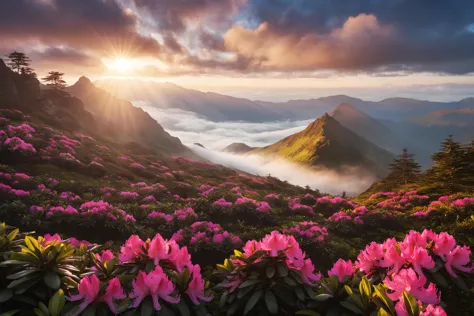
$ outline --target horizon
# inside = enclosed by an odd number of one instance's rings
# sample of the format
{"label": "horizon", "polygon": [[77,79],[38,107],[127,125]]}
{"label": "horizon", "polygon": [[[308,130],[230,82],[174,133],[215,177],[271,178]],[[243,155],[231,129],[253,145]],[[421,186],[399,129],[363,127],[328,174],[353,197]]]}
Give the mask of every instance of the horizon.
{"label": "horizon", "polygon": [[373,101],[391,97],[401,97],[439,101],[453,101],[471,96],[474,88],[474,3],[469,3],[465,6],[453,5],[447,0],[437,1],[436,5],[426,5],[418,1],[386,1],[382,3],[365,0],[348,2],[336,1],[326,4],[313,1],[225,0],[218,1],[204,0],[170,3],[166,1],[118,0],[61,1],[57,0],[14,0],[1,4],[0,19],[3,40],[0,46],[2,56],[14,50],[25,52],[31,59],[40,78],[52,70],[65,72],[64,80],[71,85],[83,74],[93,81],[111,76],[170,82],[186,88],[212,92],[254,100],[281,102],[342,94]]}

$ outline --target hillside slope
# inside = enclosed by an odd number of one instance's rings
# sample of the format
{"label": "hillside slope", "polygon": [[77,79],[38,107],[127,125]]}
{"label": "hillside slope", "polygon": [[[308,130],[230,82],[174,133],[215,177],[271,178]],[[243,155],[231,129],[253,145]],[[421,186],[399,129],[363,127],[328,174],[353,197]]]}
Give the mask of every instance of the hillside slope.
{"label": "hillside slope", "polygon": [[72,95],[80,99],[84,104],[85,109],[89,111],[97,117],[100,117],[100,123],[108,126],[114,135],[123,141],[136,142],[158,150],[161,154],[170,155],[182,154],[192,155],[191,151],[181,143],[177,137],[173,137],[168,133],[147,113],[140,108],[134,106],[131,102],[117,98],[105,91],[96,87],[87,77],[82,77],[74,84],[66,89]]}
{"label": "hillside slope", "polygon": [[306,127],[303,131],[289,136],[267,147],[255,149],[251,153],[280,156],[289,160],[312,166],[321,165],[330,168],[337,169],[346,166],[358,166],[373,170],[377,175],[381,175],[385,173],[388,165],[393,159],[393,155],[389,152],[375,145],[346,128],[333,118],[326,113]]}

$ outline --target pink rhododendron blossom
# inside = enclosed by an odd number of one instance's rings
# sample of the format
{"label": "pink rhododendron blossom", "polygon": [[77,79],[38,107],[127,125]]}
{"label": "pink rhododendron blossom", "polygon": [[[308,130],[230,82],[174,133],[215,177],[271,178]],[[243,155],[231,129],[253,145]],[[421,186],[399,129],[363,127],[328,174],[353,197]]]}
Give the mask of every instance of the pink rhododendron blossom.
{"label": "pink rhododendron blossom", "polygon": [[92,303],[96,300],[100,290],[100,281],[94,273],[93,275],[82,278],[78,286],[78,294],[67,297],[68,301],[78,301],[82,300],[82,301],[78,308],[76,315],[79,315],[83,311]]}
{"label": "pink rhododendron blossom", "polygon": [[[461,271],[466,272],[471,272],[474,268],[474,264],[471,262],[470,257],[471,252],[468,246],[458,246],[455,248],[446,255],[446,262],[445,266],[447,271],[454,277],[456,278],[457,276],[453,269],[454,268]],[[471,266],[466,266],[469,265]]]}
{"label": "pink rhododendron blossom", "polygon": [[332,269],[328,271],[328,276],[333,276],[333,275],[337,276],[339,281],[342,282],[346,276],[352,276],[354,272],[354,268],[353,264],[351,260],[345,261],[342,259],[338,259],[338,260],[334,265]]}
{"label": "pink rhododendron blossom", "polygon": [[136,258],[144,254],[143,252],[143,248],[145,244],[145,242],[141,240],[139,236],[137,235],[131,235],[129,238],[121,248],[120,252],[119,257],[120,262],[123,263],[132,261]]}
{"label": "pink rhododendron blossom", "polygon": [[119,314],[118,307],[116,301],[125,299],[126,297],[125,293],[120,283],[120,281],[118,277],[114,278],[108,282],[107,286],[106,291],[103,297],[98,300],[106,303],[111,311],[115,314]]}
{"label": "pink rhododendron blossom", "polygon": [[274,257],[278,256],[278,251],[282,251],[288,248],[288,242],[286,237],[278,232],[279,231],[272,231],[271,234],[265,236],[262,240],[261,245],[261,249],[270,251],[270,256]]}
{"label": "pink rhododendron blossom", "polygon": [[152,259],[154,260],[154,264],[157,265],[160,261],[168,258],[168,256],[170,249],[170,244],[159,234],[157,234],[151,241],[148,250],[148,256]]}
{"label": "pink rhododendron blossom", "polygon": [[158,311],[162,309],[158,299],[162,299],[171,304],[178,304],[181,298],[171,296],[174,290],[174,286],[163,271],[161,267],[156,266],[154,271],[153,271],[148,274],[142,271],[139,272],[137,278],[132,283],[133,289],[130,298],[134,299],[132,307],[137,308],[146,296],[151,296],[152,298],[154,310]]}
{"label": "pink rhododendron blossom", "polygon": [[200,305],[200,301],[209,302],[214,298],[211,296],[208,297],[204,296],[204,287],[205,283],[203,279],[202,280],[201,270],[199,265],[190,265],[189,267],[191,276],[192,278],[188,285],[186,293],[195,305]]}
{"label": "pink rhododendron blossom", "polygon": [[419,275],[412,269],[402,269],[397,273],[385,278],[384,281],[390,291],[387,294],[390,299],[395,300],[400,300],[404,291],[408,292],[416,298],[424,303],[431,304],[437,304],[440,299],[435,286],[432,282],[425,289],[425,285],[427,281],[424,275]]}

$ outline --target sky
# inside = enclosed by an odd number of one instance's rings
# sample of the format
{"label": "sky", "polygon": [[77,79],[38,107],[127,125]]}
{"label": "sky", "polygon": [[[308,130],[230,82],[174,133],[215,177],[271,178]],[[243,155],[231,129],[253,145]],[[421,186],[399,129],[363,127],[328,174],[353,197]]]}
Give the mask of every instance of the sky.
{"label": "sky", "polygon": [[474,1],[468,0],[156,0],[1,0],[0,5],[0,53],[5,54],[14,50],[26,52],[33,61],[32,65],[40,77],[52,70],[64,71],[67,82],[71,84],[82,74],[94,80],[105,77],[144,78],[152,80],[172,82],[185,87],[256,99],[276,101],[316,97],[334,94],[346,94],[371,100],[379,100],[385,97],[401,96],[448,101],[470,96],[474,82]]}

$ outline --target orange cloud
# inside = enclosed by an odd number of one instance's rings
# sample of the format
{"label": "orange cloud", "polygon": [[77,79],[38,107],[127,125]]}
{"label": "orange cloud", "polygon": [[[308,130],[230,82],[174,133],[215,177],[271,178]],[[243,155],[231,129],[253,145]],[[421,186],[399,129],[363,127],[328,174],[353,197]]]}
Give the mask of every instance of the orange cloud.
{"label": "orange cloud", "polygon": [[371,66],[376,66],[381,58],[380,54],[386,54],[389,48],[397,38],[395,30],[392,26],[380,24],[375,15],[360,14],[354,17],[349,17],[341,28],[337,28],[326,34],[321,35],[313,33],[305,34],[289,33],[285,34],[280,30],[273,29],[271,25],[265,22],[260,24],[257,28],[253,30],[238,26],[232,28],[224,35],[225,46],[228,50],[251,60],[250,67],[265,70],[298,70],[321,69],[347,69]]}

